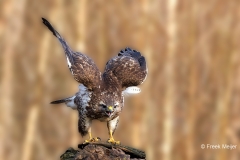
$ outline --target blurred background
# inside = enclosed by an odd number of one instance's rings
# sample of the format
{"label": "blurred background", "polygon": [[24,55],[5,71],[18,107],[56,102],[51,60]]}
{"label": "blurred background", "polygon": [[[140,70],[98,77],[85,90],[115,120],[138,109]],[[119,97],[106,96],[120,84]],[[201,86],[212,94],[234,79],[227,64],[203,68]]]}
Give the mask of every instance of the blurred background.
{"label": "blurred background", "polygon": [[[42,24],[41,17],[48,19],[75,51],[81,51],[92,58],[102,72],[107,61],[127,46],[139,51],[146,57],[149,71],[148,77],[141,87],[142,93],[126,98],[124,111],[121,113],[119,126],[114,137],[122,143],[146,151],[148,160],[240,160],[240,154],[240,1],[236,0],[227,1],[213,0],[184,0],[180,1],[176,0],[138,0],[91,1],[83,0],[44,0],[40,1],[24,0],[0,0],[0,160],[11,160],[15,159],[26,160],[48,160],[59,159],[60,155],[69,147],[77,148],[77,144],[83,142],[87,137],[82,138],[77,130],[78,113],[63,105],[49,105],[51,101],[73,95],[78,89],[78,85],[69,72],[63,50],[57,40],[47,28]],[[106,124],[95,121],[92,128],[93,136],[107,140],[108,136]],[[236,149],[201,149],[201,144],[228,144],[237,145]]]}

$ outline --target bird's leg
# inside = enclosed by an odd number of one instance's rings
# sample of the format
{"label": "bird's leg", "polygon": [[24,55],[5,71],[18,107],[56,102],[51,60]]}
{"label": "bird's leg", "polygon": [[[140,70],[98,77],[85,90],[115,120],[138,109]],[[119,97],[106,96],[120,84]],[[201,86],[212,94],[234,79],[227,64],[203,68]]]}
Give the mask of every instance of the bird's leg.
{"label": "bird's leg", "polygon": [[92,139],[91,128],[88,129],[89,139],[91,140]]}
{"label": "bird's leg", "polygon": [[113,134],[116,128],[118,123],[119,117],[116,117],[116,118],[110,121],[108,121],[107,125],[109,132],[109,137],[108,142],[114,144],[120,144],[120,141],[115,141],[113,137]]}
{"label": "bird's leg", "polygon": [[99,141],[101,139],[97,137],[95,138],[93,138],[91,132],[91,128],[90,126],[88,130],[89,140],[85,140],[84,143],[95,142]]}
{"label": "bird's leg", "polygon": [[82,136],[85,136],[87,134],[89,135],[89,139],[84,141],[84,143],[95,142],[100,140],[100,138],[93,138],[91,132],[91,121],[92,123],[91,119],[87,118],[85,114],[81,112],[83,111],[81,109],[79,112],[78,128],[78,129]]}
{"label": "bird's leg", "polygon": [[109,131],[109,134],[110,138],[108,140],[109,143],[118,144],[120,144],[120,141],[115,141],[113,137],[113,132],[111,131]]}

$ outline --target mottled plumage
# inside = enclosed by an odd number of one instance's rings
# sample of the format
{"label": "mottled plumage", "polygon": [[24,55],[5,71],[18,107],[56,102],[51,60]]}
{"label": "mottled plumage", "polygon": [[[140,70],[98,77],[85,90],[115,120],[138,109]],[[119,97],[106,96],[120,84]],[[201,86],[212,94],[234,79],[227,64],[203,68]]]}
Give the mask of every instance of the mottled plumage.
{"label": "mottled plumage", "polygon": [[106,65],[106,66],[104,71],[102,75],[92,59],[85,55],[79,52],[73,52],[66,42],[60,35],[52,26],[46,19],[42,18],[44,24],[52,31],[53,35],[57,37],[63,47],[69,68],[75,80],[80,83],[78,92],[74,96],[67,98],[51,102],[52,104],[65,103],[69,107],[73,109],[77,109],[79,113],[79,117],[78,128],[82,136],[83,136],[89,133],[90,139],[89,141],[93,141],[98,140],[91,137],[91,122],[96,119],[102,121],[106,121],[109,131],[110,138],[109,138],[108,142],[115,143],[119,143],[114,140],[112,136],[117,126],[119,120],[119,116],[121,112],[124,105],[124,93],[139,93],[140,89],[133,86],[138,86],[146,79],[147,75],[147,68],[145,58],[138,51],[127,48],[119,52],[117,56],[109,60]]}

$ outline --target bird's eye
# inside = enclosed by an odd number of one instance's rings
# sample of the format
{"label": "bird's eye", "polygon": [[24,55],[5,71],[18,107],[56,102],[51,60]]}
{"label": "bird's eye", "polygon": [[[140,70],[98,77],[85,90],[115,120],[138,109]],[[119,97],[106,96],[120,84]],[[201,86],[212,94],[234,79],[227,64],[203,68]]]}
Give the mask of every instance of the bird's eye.
{"label": "bird's eye", "polygon": [[100,104],[100,106],[104,107],[102,108],[106,108],[108,107],[104,104]]}
{"label": "bird's eye", "polygon": [[117,105],[114,105],[114,109],[115,108],[119,105],[115,104]]}

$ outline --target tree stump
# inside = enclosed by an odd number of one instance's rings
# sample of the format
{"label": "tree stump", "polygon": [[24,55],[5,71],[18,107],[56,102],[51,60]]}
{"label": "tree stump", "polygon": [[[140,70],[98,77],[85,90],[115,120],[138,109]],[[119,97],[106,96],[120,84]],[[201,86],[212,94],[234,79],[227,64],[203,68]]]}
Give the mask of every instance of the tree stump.
{"label": "tree stump", "polygon": [[144,160],[146,157],[145,152],[142,151],[128,146],[118,145],[112,144],[105,142],[100,142],[95,142],[79,144],[78,147],[79,149],[76,150],[72,148],[70,148],[59,158],[62,160],[110,160]]}

